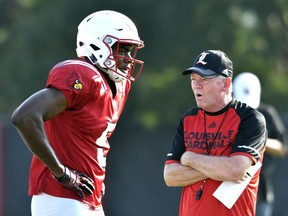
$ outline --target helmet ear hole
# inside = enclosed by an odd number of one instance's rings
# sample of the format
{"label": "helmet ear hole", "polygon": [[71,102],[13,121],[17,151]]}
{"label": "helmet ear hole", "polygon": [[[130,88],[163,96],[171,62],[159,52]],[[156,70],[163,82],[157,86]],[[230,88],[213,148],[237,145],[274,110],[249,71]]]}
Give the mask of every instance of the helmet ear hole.
{"label": "helmet ear hole", "polygon": [[[100,48],[93,44],[90,44],[90,46],[95,52],[99,50],[100,50]],[[93,62],[96,61],[97,61],[97,59],[95,55],[94,54],[90,55],[94,57],[91,58]],[[104,56],[101,54],[97,57],[101,58]]]}
{"label": "helmet ear hole", "polygon": [[91,60],[94,65],[97,61],[97,59],[93,54],[89,57],[90,60],[90,62]]}

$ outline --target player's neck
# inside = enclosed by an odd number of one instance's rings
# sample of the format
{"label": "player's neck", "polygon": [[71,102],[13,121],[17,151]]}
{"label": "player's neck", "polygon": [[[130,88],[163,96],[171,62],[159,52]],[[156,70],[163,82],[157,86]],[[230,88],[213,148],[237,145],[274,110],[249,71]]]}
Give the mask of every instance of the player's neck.
{"label": "player's neck", "polygon": [[110,79],[108,74],[102,71],[101,72],[109,85],[110,88],[113,95],[113,99],[116,95],[116,86],[115,82]]}

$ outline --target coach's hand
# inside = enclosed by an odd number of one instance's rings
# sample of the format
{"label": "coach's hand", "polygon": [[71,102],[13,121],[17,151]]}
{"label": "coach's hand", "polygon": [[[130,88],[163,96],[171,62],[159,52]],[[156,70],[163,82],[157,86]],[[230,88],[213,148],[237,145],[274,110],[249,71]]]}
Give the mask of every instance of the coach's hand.
{"label": "coach's hand", "polygon": [[93,193],[92,191],[95,189],[93,183],[94,183],[92,179],[85,174],[84,173],[80,173],[74,170],[70,170],[66,167],[64,167],[64,175],[61,177],[57,177],[54,175],[55,178],[65,187],[76,192],[81,198],[85,197],[85,194],[90,195],[94,194]]}

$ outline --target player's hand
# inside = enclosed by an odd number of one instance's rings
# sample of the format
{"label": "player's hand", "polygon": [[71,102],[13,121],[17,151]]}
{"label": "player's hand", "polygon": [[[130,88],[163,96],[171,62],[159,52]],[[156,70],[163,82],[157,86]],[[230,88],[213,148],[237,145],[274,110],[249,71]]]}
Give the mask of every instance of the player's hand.
{"label": "player's hand", "polygon": [[93,193],[92,191],[95,189],[93,180],[85,174],[84,173],[80,173],[74,170],[70,170],[66,167],[64,167],[64,175],[61,177],[57,177],[54,175],[55,178],[65,187],[76,192],[81,198],[85,197],[85,194],[90,195],[94,194]]}

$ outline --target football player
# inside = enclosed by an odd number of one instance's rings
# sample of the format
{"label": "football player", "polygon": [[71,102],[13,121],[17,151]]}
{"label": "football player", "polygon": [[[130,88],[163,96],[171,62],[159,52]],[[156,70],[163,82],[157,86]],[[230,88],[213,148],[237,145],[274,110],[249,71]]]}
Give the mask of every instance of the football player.
{"label": "football player", "polygon": [[35,93],[22,103],[12,114],[12,121],[24,142],[33,154],[29,179],[29,193],[32,197],[31,211],[33,216],[46,216],[50,215],[57,216],[67,215],[72,216],[103,216],[102,197],[105,191],[104,180],[105,176],[106,158],[110,148],[107,138],[109,138],[115,129],[118,120],[121,114],[129,93],[132,81],[136,80],[142,70],[144,62],[136,59],[137,51],[145,46],[139,35],[136,27],[132,20],[119,12],[105,10],[93,13],[85,18],[78,26],[77,43],[77,53],[78,59],[64,61],[57,64],[50,71],[45,88]]}

